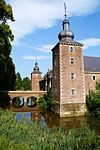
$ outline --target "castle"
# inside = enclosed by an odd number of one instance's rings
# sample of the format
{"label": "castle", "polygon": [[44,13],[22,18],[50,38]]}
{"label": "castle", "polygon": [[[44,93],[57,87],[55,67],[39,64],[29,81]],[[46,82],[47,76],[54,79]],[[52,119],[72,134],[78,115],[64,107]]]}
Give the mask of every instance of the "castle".
{"label": "castle", "polygon": [[52,70],[49,70],[43,78],[42,79],[42,74],[39,70],[38,64],[36,61],[35,65],[34,70],[31,75],[32,83],[32,90],[36,91],[41,90],[48,91],[52,89],[55,102],[55,112],[61,117],[75,116],[84,115],[86,111],[86,96],[90,90],[95,88],[96,81],[100,80],[100,57],[97,57],[83,56],[82,51],[83,44],[82,44],[78,42],[74,41],[74,34],[70,29],[70,24],[67,18],[66,11],[66,7],[65,9],[65,16],[62,24],[63,26],[63,31],[60,32],[58,36],[59,40],[59,41],[54,47],[51,51],[52,51]]}

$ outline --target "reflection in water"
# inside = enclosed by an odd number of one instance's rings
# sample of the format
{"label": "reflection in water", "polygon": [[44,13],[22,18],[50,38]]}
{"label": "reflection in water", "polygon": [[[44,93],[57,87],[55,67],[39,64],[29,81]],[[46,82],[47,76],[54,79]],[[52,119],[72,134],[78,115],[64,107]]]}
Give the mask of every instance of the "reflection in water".
{"label": "reflection in water", "polygon": [[49,128],[51,128],[62,125],[65,125],[67,129],[75,128],[79,128],[81,123],[87,123],[91,129],[95,130],[96,132],[96,133],[100,135],[100,119],[96,118],[97,117],[87,116],[74,117],[64,118],[60,118],[52,113],[53,112],[44,112],[36,111],[33,111],[29,112],[16,112],[16,116],[17,120],[18,120],[22,118],[26,118],[30,120],[36,121],[41,125],[45,125]]}
{"label": "reflection in water", "polygon": [[20,112],[16,114],[16,119],[19,120],[23,119],[24,118],[31,120],[31,112],[27,112],[23,113]]}

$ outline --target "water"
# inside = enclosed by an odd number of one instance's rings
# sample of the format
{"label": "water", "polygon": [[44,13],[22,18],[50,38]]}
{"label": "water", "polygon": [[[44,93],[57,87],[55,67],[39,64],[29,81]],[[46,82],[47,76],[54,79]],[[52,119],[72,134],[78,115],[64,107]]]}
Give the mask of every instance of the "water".
{"label": "water", "polygon": [[45,111],[45,112],[37,110],[33,110],[35,111],[25,112],[26,111],[22,112],[16,112],[16,116],[17,120],[19,120],[23,118],[25,118],[33,121],[37,121],[40,125],[44,125],[44,124],[49,128],[58,127],[56,126],[64,125],[67,126],[65,127],[69,129],[74,128],[79,128],[81,123],[87,123],[91,129],[95,130],[96,133],[100,135],[100,119],[92,116],[84,116],[72,117],[64,118],[60,118],[52,113],[52,112]]}

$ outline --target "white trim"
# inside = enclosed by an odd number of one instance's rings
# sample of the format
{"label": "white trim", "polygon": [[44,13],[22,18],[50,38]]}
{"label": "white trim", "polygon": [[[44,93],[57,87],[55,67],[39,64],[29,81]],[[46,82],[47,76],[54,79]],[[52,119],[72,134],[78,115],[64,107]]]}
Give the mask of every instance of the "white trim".
{"label": "white trim", "polygon": [[84,71],[84,74],[100,74],[100,72],[94,72]]}

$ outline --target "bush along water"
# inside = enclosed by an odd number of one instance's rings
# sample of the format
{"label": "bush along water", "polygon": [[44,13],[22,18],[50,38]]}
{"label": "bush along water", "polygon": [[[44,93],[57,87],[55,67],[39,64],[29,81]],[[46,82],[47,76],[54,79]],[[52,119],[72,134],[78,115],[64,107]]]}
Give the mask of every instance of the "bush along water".
{"label": "bush along water", "polygon": [[44,95],[39,98],[39,106],[44,109],[51,110],[53,110],[55,105],[54,99],[53,98],[53,94],[52,90],[48,90],[50,91],[46,94],[48,95]]}
{"label": "bush along water", "polygon": [[88,110],[91,114],[100,118],[100,81],[96,83],[96,87],[94,91],[93,90],[89,91],[89,95],[87,95],[87,106]]}
{"label": "bush along water", "polygon": [[44,126],[40,127],[37,123],[25,120],[17,121],[14,114],[8,111],[6,111],[0,110],[0,150],[99,150],[100,148],[100,138],[96,136],[95,132],[89,129],[90,128],[86,125],[82,125],[80,129],[73,129],[67,130],[66,127],[61,127],[53,129],[53,131],[52,132]]}

